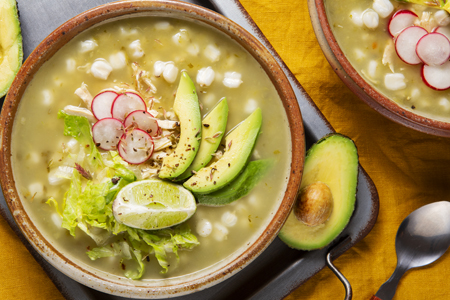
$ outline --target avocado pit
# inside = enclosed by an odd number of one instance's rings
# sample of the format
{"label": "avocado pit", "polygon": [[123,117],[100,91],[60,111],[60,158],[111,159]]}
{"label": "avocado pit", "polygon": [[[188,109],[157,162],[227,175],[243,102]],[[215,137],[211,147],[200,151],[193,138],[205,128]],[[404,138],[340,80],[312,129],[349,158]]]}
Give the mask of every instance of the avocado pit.
{"label": "avocado pit", "polygon": [[313,227],[323,224],[329,219],[333,208],[333,197],[330,188],[324,183],[318,181],[307,186],[300,191],[299,196],[294,207],[294,213],[297,219],[305,224],[305,225]]}

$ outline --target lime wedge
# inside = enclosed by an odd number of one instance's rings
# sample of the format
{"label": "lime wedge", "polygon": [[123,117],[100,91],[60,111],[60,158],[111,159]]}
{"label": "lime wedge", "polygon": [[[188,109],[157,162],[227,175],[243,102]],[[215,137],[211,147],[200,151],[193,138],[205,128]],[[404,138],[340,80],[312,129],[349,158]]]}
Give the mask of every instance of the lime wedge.
{"label": "lime wedge", "polygon": [[117,221],[131,227],[147,230],[161,229],[173,226],[183,222],[190,218],[196,212],[196,202],[193,194],[180,185],[174,184],[159,180],[144,180],[132,183],[124,187],[118,194],[113,204],[113,213]]}

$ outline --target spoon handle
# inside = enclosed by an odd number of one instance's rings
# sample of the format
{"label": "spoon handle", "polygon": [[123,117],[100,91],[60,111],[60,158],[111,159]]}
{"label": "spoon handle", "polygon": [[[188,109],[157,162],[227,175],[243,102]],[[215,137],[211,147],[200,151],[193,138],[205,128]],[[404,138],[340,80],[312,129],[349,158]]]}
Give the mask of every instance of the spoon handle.
{"label": "spoon handle", "polygon": [[397,265],[397,266],[391,277],[380,287],[375,296],[372,297],[371,300],[391,300],[394,296],[399,282],[404,273],[408,270],[408,267],[403,266],[401,265]]}

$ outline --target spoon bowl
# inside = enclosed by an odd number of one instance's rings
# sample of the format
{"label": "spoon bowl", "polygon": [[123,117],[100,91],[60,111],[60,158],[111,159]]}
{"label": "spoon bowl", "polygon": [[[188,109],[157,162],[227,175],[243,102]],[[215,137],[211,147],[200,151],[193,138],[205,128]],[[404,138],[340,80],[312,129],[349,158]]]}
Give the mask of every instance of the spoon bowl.
{"label": "spoon bowl", "polygon": [[392,275],[380,288],[376,294],[372,299],[391,300],[394,295],[400,279],[406,271],[410,269],[425,266],[439,259],[447,250],[450,245],[450,202],[446,201],[442,201],[426,205],[412,212],[401,224],[398,230],[395,243],[397,258],[397,267]]}
{"label": "spoon bowl", "polygon": [[441,201],[424,206],[411,213],[401,224],[397,233],[396,240],[396,249],[398,264],[406,267],[413,268],[424,266],[434,262],[444,254],[450,245],[450,202],[445,201]]}

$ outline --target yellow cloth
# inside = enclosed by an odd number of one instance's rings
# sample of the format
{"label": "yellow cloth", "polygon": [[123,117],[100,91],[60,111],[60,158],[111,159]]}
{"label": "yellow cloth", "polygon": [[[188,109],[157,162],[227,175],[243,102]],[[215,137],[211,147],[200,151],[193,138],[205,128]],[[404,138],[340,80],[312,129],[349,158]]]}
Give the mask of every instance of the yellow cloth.
{"label": "yellow cloth", "polygon": [[[402,220],[415,209],[428,203],[441,200],[449,200],[450,140],[426,135],[404,127],[392,122],[375,112],[350,92],[335,74],[324,57],[314,35],[309,17],[306,0],[241,0],[244,6],[323,113],[337,131],[354,139],[359,150],[360,161],[377,186],[380,198],[380,211],[377,223],[368,236],[335,261],[336,265],[351,282],[355,299],[368,299],[391,274],[395,267],[396,261],[394,242],[397,229]],[[64,299],[44,272],[27,251],[4,220],[0,218],[0,299],[24,299],[37,300]],[[411,270],[400,282],[395,299],[450,299],[450,287],[448,283],[450,258],[448,253],[436,263],[426,268]],[[293,292],[287,299],[344,299],[344,288],[330,270],[325,269]]]}

